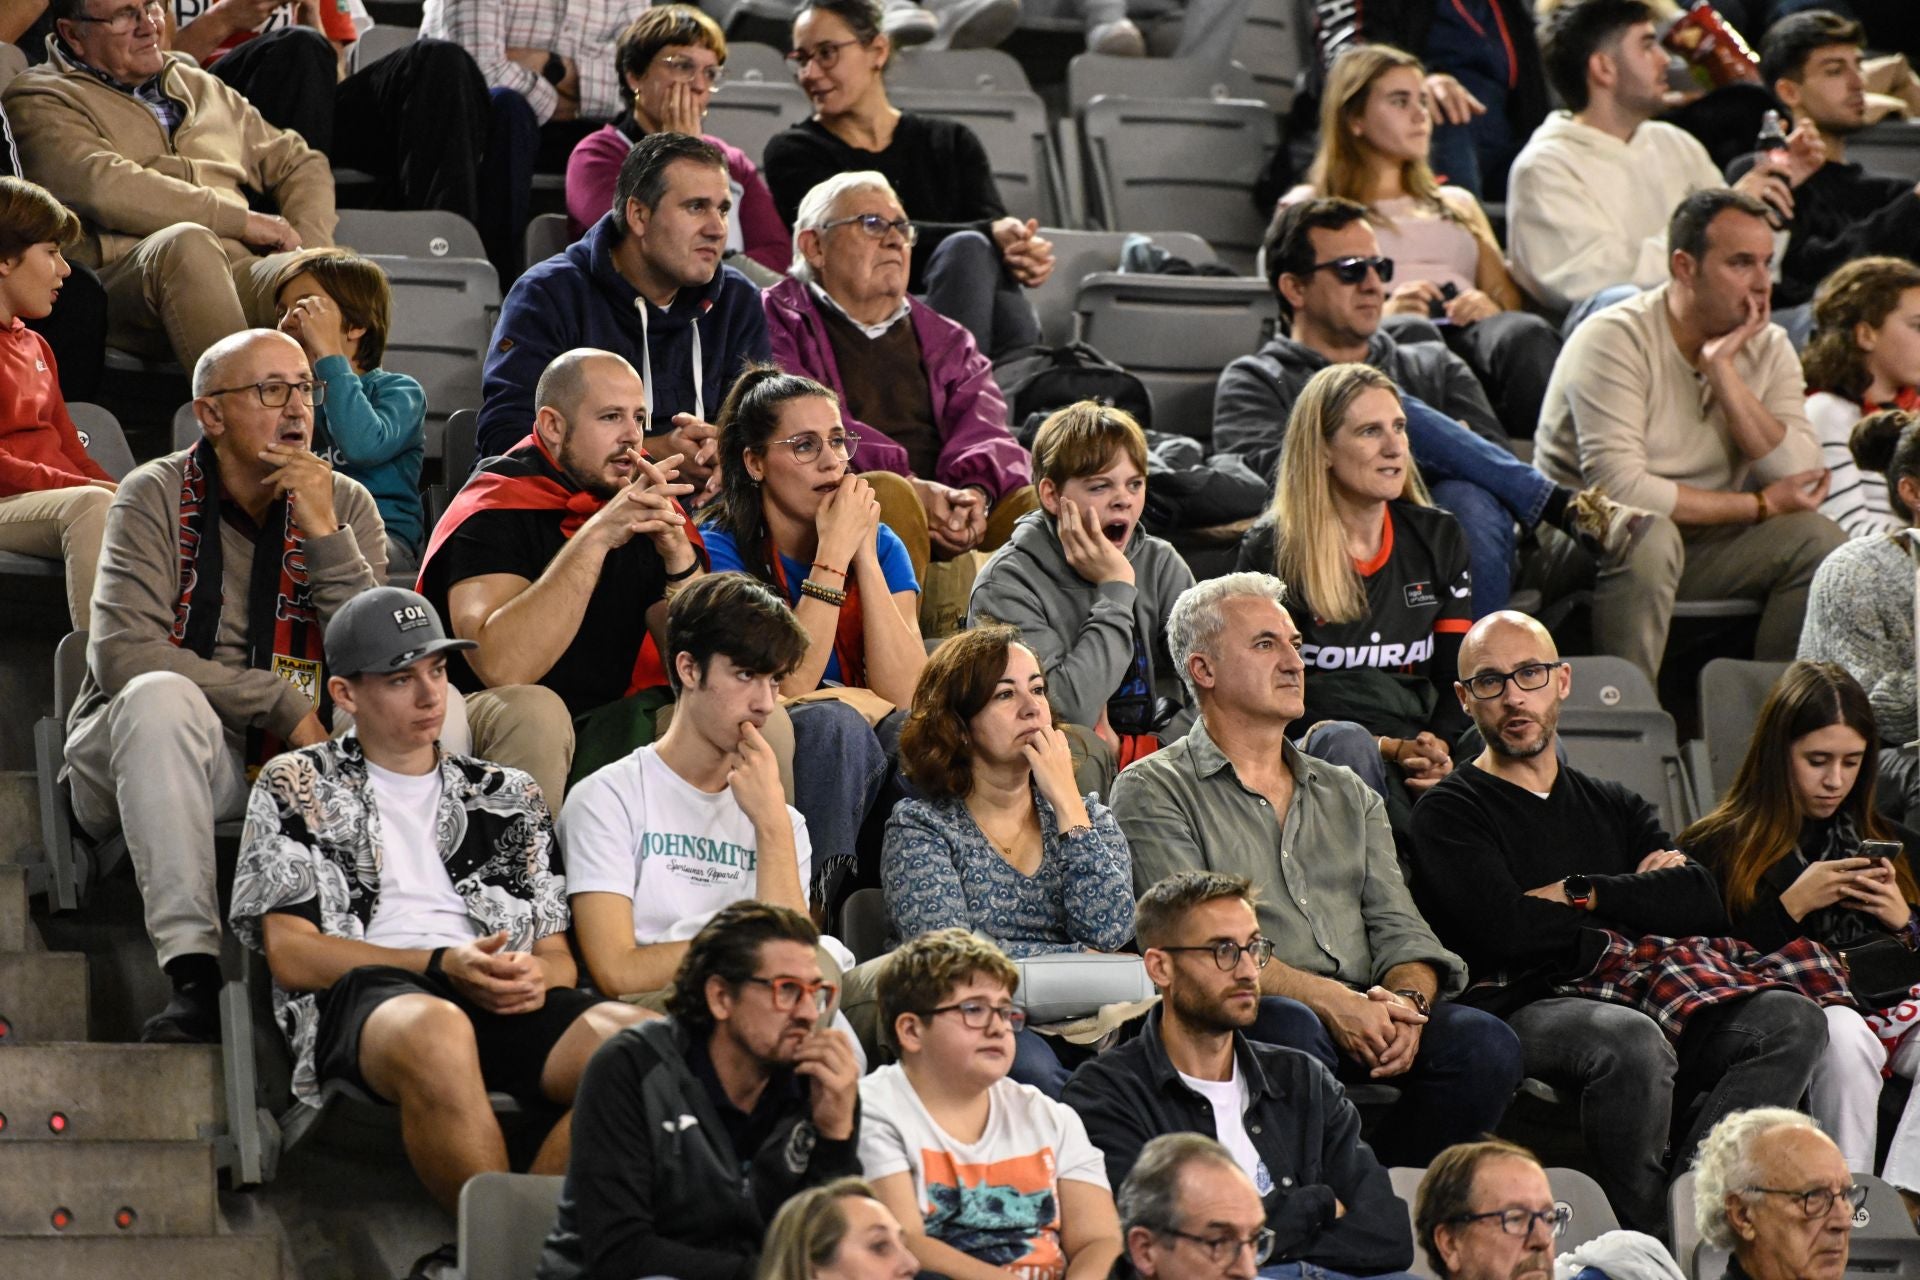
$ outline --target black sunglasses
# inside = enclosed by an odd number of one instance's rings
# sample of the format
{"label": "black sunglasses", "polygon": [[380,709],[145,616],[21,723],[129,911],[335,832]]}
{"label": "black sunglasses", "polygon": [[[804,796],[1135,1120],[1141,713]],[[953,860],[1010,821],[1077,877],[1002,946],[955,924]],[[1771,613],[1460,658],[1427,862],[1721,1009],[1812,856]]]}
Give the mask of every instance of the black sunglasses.
{"label": "black sunglasses", "polygon": [[1391,283],[1394,272],[1394,260],[1383,256],[1348,256],[1326,262],[1316,263],[1309,268],[1306,274],[1330,269],[1341,283],[1352,285],[1362,283],[1369,268],[1375,271],[1383,284]]}

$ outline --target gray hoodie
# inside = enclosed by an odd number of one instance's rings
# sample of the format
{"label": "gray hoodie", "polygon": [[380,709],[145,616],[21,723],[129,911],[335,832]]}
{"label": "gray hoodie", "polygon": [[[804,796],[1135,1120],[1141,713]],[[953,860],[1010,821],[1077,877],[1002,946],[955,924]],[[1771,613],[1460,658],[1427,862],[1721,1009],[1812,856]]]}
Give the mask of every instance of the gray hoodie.
{"label": "gray hoodie", "polygon": [[1194,712],[1166,643],[1166,623],[1176,598],[1195,581],[1191,570],[1172,545],[1137,526],[1124,551],[1135,572],[1135,584],[1086,582],[1068,564],[1052,519],[1045,511],[1033,511],[1018,521],[1010,538],[978,573],[969,602],[968,626],[990,620],[1016,626],[1046,675],[1050,706],[1063,721],[1092,727],[1129,673],[1137,637],[1147,637],[1154,696],[1177,701],[1183,709],[1160,733],[1163,742],[1180,737],[1191,725]]}

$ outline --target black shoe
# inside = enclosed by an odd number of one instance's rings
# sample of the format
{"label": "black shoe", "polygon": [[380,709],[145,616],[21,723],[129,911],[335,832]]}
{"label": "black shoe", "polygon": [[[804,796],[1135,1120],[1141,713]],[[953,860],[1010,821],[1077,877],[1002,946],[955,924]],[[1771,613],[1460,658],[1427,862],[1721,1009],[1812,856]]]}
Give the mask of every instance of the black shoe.
{"label": "black shoe", "polygon": [[219,996],[220,984],[216,982],[190,982],[178,987],[164,1009],[145,1022],[139,1037],[142,1043],[204,1044],[220,1042]]}
{"label": "black shoe", "polygon": [[405,1280],[448,1280],[459,1275],[457,1243],[449,1242],[421,1256],[414,1264]]}

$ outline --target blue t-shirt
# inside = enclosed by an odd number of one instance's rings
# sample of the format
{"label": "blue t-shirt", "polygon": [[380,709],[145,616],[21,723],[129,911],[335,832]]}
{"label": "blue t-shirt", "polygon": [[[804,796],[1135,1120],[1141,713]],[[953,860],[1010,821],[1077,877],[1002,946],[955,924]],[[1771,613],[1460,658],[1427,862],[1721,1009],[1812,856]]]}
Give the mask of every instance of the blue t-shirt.
{"label": "blue t-shirt", "polygon": [[[918,584],[909,555],[902,541],[887,525],[881,524],[876,535],[878,561],[891,594],[918,590]],[[704,525],[699,529],[713,572],[737,571],[744,572],[745,568],[731,534],[715,525]],[[779,559],[789,588],[787,593],[789,605],[797,605],[800,597],[800,584],[808,575],[811,567],[782,554]],[[823,675],[823,681],[843,682],[837,655],[830,653]],[[862,608],[876,607],[876,603],[862,600]]]}

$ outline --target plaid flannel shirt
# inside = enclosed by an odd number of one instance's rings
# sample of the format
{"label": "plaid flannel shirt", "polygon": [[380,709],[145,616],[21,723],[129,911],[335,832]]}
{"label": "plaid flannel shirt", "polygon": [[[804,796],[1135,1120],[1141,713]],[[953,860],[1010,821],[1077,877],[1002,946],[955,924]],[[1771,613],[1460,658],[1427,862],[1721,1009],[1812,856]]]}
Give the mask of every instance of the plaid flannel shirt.
{"label": "plaid flannel shirt", "polygon": [[1732,938],[1643,936],[1637,942],[1611,931],[1603,931],[1608,942],[1588,973],[1554,985],[1554,995],[1581,996],[1637,1008],[1652,1018],[1672,1042],[1678,1042],[1689,1018],[1703,1009],[1769,989],[1793,990],[1821,1005],[1854,1004],[1843,963],[1831,950],[1807,938],[1798,938],[1765,956],[1745,942]]}
{"label": "plaid flannel shirt", "polygon": [[549,50],[571,60],[577,69],[580,96],[579,119],[604,122],[621,114],[628,105],[615,64],[615,42],[626,25],[648,8],[648,0],[426,0],[419,35],[447,39],[465,48],[479,66],[489,87],[511,89],[526,99],[543,125],[552,119],[559,99],[553,84],[507,57],[508,48]]}

